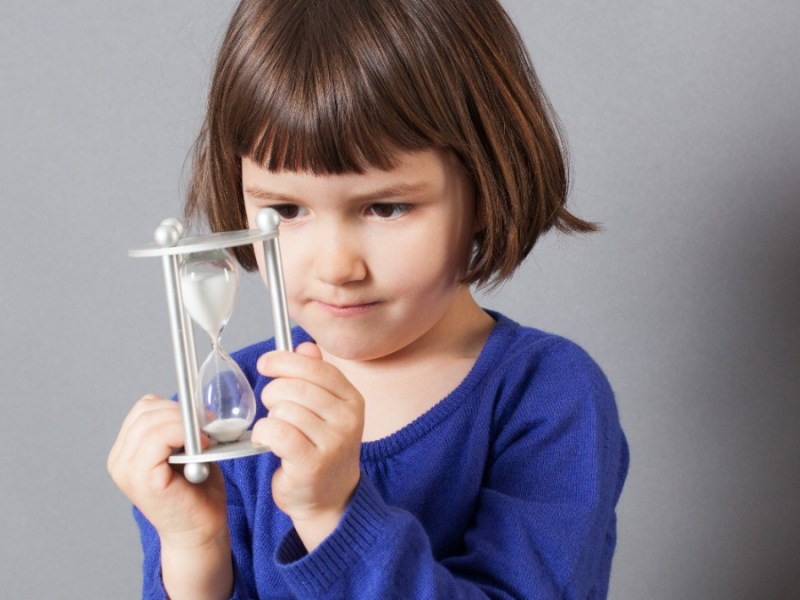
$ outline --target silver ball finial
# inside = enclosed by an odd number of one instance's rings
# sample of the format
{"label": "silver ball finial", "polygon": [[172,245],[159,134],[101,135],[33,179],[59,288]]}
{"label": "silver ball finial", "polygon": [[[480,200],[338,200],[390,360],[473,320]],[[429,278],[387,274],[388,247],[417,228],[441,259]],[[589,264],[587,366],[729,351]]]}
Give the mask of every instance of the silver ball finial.
{"label": "silver ball finial", "polygon": [[165,219],[154,232],[154,241],[161,247],[172,247],[176,245],[180,239],[183,233],[183,225],[176,219]]}
{"label": "silver ball finial", "polygon": [[183,237],[185,232],[185,228],[182,222],[178,218],[170,218],[164,219],[161,223],[162,226],[167,226],[175,228],[177,230],[179,237]]}
{"label": "silver ball finial", "polygon": [[185,478],[190,482],[196,484],[202,483],[208,479],[210,472],[209,465],[206,463],[185,463],[183,473]]}
{"label": "silver ball finial", "polygon": [[259,211],[256,216],[256,224],[259,230],[265,233],[277,231],[280,224],[280,216],[274,209],[268,208],[264,208]]}

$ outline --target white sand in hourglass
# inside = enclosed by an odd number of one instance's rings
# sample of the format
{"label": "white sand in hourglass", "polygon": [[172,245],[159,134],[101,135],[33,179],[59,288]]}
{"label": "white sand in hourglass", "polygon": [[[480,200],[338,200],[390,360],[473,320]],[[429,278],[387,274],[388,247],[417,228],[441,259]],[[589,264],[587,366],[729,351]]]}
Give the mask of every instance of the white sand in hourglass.
{"label": "white sand in hourglass", "polygon": [[233,417],[232,418],[220,419],[214,421],[203,427],[203,430],[211,437],[217,441],[223,443],[237,441],[247,429],[251,425],[249,421],[241,418]]}
{"label": "white sand in hourglass", "polygon": [[231,275],[223,270],[211,272],[188,272],[183,274],[181,278],[184,305],[192,317],[213,339],[222,330],[233,310],[236,298],[236,285],[231,285]]}

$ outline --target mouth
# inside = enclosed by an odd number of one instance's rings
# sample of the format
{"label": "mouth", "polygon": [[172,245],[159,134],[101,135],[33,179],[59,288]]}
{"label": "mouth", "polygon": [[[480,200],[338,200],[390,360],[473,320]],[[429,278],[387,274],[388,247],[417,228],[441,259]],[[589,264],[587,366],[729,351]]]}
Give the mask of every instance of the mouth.
{"label": "mouth", "polygon": [[316,299],[315,304],[324,311],[329,314],[336,316],[352,316],[366,314],[380,303],[376,301],[372,302],[364,302],[340,304],[336,303],[329,303]]}

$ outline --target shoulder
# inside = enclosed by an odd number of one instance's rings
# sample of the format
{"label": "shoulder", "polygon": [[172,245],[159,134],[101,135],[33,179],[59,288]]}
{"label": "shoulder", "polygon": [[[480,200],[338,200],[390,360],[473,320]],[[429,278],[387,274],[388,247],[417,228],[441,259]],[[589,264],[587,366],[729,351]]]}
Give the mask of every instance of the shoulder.
{"label": "shoulder", "polygon": [[496,328],[487,345],[491,361],[502,368],[495,371],[508,382],[518,380],[521,384],[530,385],[538,388],[581,389],[611,392],[607,378],[597,363],[583,347],[567,338],[531,327],[523,326],[504,316],[497,313],[490,313],[497,321]]}
{"label": "shoulder", "polygon": [[617,420],[616,407],[612,388],[602,369],[583,347],[569,339],[531,327],[523,326],[500,314],[492,313],[497,321],[496,330],[487,345],[488,358],[493,365],[490,387],[495,391],[495,417],[501,424],[520,419],[529,424],[547,422],[564,424],[568,421],[575,425],[581,422],[586,425],[599,419],[611,424]]}

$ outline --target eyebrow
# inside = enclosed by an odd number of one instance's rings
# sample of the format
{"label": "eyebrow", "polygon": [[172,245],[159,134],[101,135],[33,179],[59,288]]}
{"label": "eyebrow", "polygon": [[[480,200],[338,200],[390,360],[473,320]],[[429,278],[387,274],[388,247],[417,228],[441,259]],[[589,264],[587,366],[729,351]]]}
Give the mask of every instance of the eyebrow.
{"label": "eyebrow", "polygon": [[[393,197],[400,197],[418,194],[423,191],[428,187],[425,182],[412,183],[401,183],[393,184],[366,193],[351,197],[350,200],[358,202],[368,202],[386,199]],[[255,199],[267,201],[291,203],[300,203],[301,199],[286,194],[282,194],[261,188],[249,186],[243,190],[245,194]]]}

